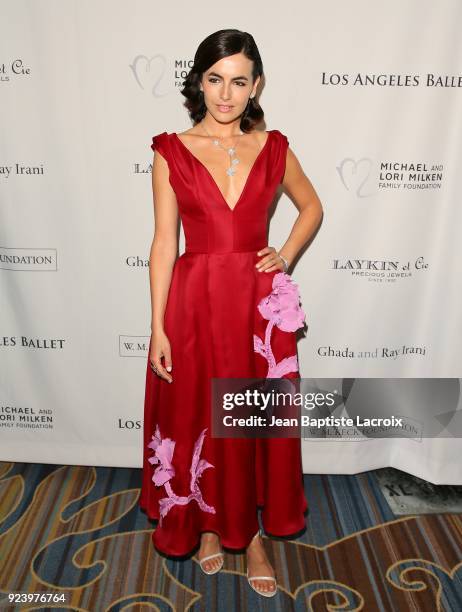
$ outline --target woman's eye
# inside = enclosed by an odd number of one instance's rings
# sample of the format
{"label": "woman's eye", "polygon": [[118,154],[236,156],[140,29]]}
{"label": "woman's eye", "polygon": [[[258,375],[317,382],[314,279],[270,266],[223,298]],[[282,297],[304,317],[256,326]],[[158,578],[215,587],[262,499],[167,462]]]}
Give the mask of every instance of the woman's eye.
{"label": "woman's eye", "polygon": [[[214,83],[218,81],[219,81],[219,79],[214,77],[212,77],[207,80],[211,83]],[[243,82],[236,82],[237,85],[244,86],[247,84]]]}

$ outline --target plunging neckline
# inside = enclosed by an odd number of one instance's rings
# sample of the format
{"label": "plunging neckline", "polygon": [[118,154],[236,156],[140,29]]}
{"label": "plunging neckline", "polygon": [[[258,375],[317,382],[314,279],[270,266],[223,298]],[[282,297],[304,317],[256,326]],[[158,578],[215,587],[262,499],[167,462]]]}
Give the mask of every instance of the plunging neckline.
{"label": "plunging neckline", "polygon": [[253,172],[258,162],[268,145],[272,131],[270,129],[267,133],[267,137],[263,146],[257,155],[250,169],[241,192],[233,208],[231,208],[220,189],[216,181],[204,163],[195,156],[179,137],[177,133],[173,133],[177,140],[195,161],[202,166],[211,180],[222,201],[230,212],[233,212],[242,200]]}

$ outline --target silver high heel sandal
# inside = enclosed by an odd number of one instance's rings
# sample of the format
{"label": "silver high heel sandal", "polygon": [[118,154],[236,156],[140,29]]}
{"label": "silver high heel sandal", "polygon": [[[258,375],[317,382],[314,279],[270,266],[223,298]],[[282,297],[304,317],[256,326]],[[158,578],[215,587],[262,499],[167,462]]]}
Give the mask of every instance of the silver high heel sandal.
{"label": "silver high heel sandal", "polygon": [[[249,571],[247,567],[247,578],[248,582],[252,589],[260,595],[267,597],[272,597],[276,595],[278,589],[277,584],[275,577],[269,576],[255,576],[249,577]],[[274,591],[262,591],[253,586],[252,581],[254,580],[270,580],[274,582],[275,586]],[[252,541],[258,535],[262,536],[262,530],[259,528],[258,532],[253,536]]]}
{"label": "silver high heel sandal", "polygon": [[[201,561],[200,559],[199,564],[202,570],[205,574],[211,575],[216,573],[222,569],[224,561],[224,555],[223,551],[218,553],[214,554],[204,557]],[[210,571],[205,570],[202,564],[209,559],[217,557],[218,556],[222,556],[221,564],[216,568]]]}
{"label": "silver high heel sandal", "polygon": [[[216,573],[222,569],[224,562],[224,554],[222,550],[221,552],[215,553],[211,555],[209,555],[199,560],[199,564],[203,572],[208,575],[212,575]],[[204,566],[203,568],[203,563],[210,559],[218,557],[220,556],[222,557],[221,562],[221,564],[216,568],[210,571],[205,570]]]}

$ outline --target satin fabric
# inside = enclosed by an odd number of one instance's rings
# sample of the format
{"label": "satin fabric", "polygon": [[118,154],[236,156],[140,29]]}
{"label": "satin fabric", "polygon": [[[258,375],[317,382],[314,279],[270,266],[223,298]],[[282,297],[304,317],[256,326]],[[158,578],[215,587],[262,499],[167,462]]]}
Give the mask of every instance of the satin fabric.
{"label": "satin fabric", "polygon": [[[164,317],[164,327],[171,345],[174,381],[170,384],[154,374],[147,360],[143,432],[143,462],[142,485],[139,505],[151,519],[161,519],[152,535],[153,544],[162,553],[177,556],[189,554],[199,542],[202,530],[219,533],[223,547],[238,550],[247,547],[258,529],[257,506],[262,506],[262,523],[265,531],[276,536],[289,536],[303,529],[308,505],[304,495],[300,438],[225,439],[211,437],[211,377],[248,378],[265,377],[268,369],[266,360],[253,349],[253,334],[264,337],[267,322],[258,311],[257,303],[271,292],[273,275],[281,271],[259,272],[254,265],[262,258],[256,253],[267,245],[268,210],[284,174],[288,140],[279,130],[269,130],[266,142],[255,161],[235,208],[231,211],[206,167],[189,151],[176,134],[164,132],[153,137],[151,148],[158,151],[168,162],[171,184],[175,192],[185,235],[186,250],[175,262]],[[166,498],[167,485],[178,496],[187,496],[191,491],[191,466],[195,444],[205,428],[200,458],[212,465],[202,472],[199,479],[200,495],[214,513],[203,510],[195,498],[185,504],[174,504],[165,516],[160,516],[159,501]],[[175,444],[171,463],[175,474],[166,485],[157,486],[152,479],[156,466],[148,461],[155,453],[148,447],[157,428],[163,438],[170,438]],[[276,360],[296,354],[295,333],[282,331],[274,326],[271,343]],[[300,373],[288,373],[286,377],[299,377]]]}

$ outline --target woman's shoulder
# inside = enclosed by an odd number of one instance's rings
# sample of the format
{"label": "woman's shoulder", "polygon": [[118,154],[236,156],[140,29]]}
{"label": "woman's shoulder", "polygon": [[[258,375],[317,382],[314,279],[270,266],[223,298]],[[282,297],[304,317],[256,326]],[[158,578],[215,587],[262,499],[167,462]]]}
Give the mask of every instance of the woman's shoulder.
{"label": "woman's shoulder", "polygon": [[169,134],[165,131],[152,136],[151,147],[153,151],[157,150],[165,157],[168,151],[169,141]]}
{"label": "woman's shoulder", "polygon": [[152,139],[161,140],[166,140],[168,139],[170,135],[167,131],[162,131],[164,132],[160,132],[152,136]]}
{"label": "woman's shoulder", "polygon": [[280,130],[273,128],[275,129],[263,130],[254,130],[250,133],[253,133],[258,134],[262,144],[271,136],[275,137],[279,139],[287,140],[287,138],[285,134],[283,134]]}
{"label": "woman's shoulder", "polygon": [[269,130],[274,133],[283,143],[288,144],[288,138],[285,133],[284,133],[277,129],[275,129]]}

